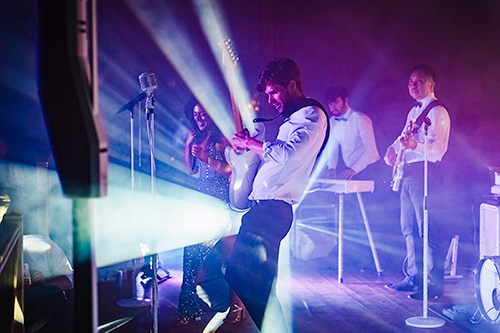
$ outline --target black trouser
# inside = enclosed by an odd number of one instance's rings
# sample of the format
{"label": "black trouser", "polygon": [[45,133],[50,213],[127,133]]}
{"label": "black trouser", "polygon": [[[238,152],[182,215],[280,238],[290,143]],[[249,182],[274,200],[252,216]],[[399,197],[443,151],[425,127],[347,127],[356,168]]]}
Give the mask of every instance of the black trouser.
{"label": "black trouser", "polygon": [[242,218],[242,224],[233,249],[233,253],[229,261],[226,274],[226,280],[242,301],[258,328],[261,329],[266,308],[271,298],[276,298],[274,284],[278,269],[278,258],[280,243],[291,228],[293,217],[292,206],[282,201],[272,200],[260,201],[247,212]]}
{"label": "black trouser", "polygon": [[65,317],[67,304],[65,296],[61,290],[55,286],[47,286],[37,283],[36,283],[25,289],[25,328],[26,332],[36,332],[40,331],[47,332],[63,332],[65,328],[59,325],[60,320]]}
{"label": "black trouser", "polygon": [[[428,194],[426,199],[428,215],[428,240],[429,246],[432,250],[432,255],[433,269],[429,271],[430,289],[434,294],[442,294],[444,287],[444,264],[446,253],[446,242],[450,242],[450,225],[447,224],[447,215],[441,204],[443,199],[440,193],[441,179],[441,172],[440,163],[428,163]],[[413,237],[415,241],[415,256],[418,272],[414,279],[414,284],[421,288],[423,280],[423,243],[416,240],[423,240],[423,216],[424,176],[424,162],[418,162],[405,165],[404,174],[401,191],[403,196],[403,191],[411,189],[413,196],[411,202],[414,205],[415,213],[412,224],[401,228],[405,237]],[[412,227],[417,222],[417,228]]]}
{"label": "black trouser", "polygon": [[223,269],[225,265],[226,259],[224,251],[224,243],[227,239],[221,238],[207,256],[197,277],[197,282],[205,292],[210,303],[209,305],[212,310],[216,312],[224,312],[230,307],[230,289],[225,280],[225,276],[223,272]]}

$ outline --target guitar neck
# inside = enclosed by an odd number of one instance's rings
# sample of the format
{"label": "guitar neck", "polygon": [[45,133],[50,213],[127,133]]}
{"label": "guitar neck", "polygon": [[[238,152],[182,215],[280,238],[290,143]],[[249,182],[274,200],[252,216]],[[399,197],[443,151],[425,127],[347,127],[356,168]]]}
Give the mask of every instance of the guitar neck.
{"label": "guitar neck", "polygon": [[235,97],[234,92],[237,83],[235,71],[234,70],[239,59],[239,58],[230,39],[224,39],[219,42],[217,46],[222,49],[223,63],[226,67],[227,75],[227,79],[229,90],[231,102],[232,114],[233,121],[236,129],[236,133],[239,133],[243,131],[243,128],[241,116],[237,101]]}
{"label": "guitar neck", "polygon": [[233,90],[234,81],[232,77],[235,73],[228,70],[228,82],[231,101],[232,114],[234,125],[235,123],[236,132],[239,133],[243,131],[243,127],[241,115],[237,104],[236,101]]}
{"label": "guitar neck", "polygon": [[234,71],[233,71],[228,68],[227,70],[227,74],[229,90],[231,102],[232,113],[233,121],[235,125],[236,130],[236,134],[242,132],[244,128],[243,127],[241,115],[237,104],[235,99],[233,90],[234,88]]}

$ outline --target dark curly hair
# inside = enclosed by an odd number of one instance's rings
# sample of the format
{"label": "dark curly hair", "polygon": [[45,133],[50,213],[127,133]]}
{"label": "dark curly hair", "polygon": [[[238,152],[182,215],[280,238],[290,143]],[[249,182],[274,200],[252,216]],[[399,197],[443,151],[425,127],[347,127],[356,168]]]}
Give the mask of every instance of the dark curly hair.
{"label": "dark curly hair", "polygon": [[[207,134],[207,130],[201,131],[200,130],[194,118],[193,111],[196,105],[201,104],[194,95],[192,96],[185,105],[184,112],[191,125],[191,129],[190,130],[194,131],[194,143],[201,143],[205,139]],[[214,124],[211,129],[212,131],[210,141],[220,142],[222,138],[222,134],[216,125]]]}
{"label": "dark curly hair", "polygon": [[301,73],[296,63],[292,60],[288,58],[281,58],[268,62],[267,64],[262,70],[258,79],[257,90],[264,93],[267,83],[275,83],[286,87],[292,79],[297,83],[297,89],[303,94],[301,79]]}

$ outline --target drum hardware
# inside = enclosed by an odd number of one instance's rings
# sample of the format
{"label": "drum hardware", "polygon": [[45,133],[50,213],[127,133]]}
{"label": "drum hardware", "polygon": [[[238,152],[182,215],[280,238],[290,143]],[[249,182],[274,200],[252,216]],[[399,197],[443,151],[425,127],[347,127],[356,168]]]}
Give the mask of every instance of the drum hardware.
{"label": "drum hardware", "polygon": [[475,271],[475,295],[479,311],[485,320],[491,323],[496,323],[500,322],[500,256],[493,256],[489,257],[485,257],[479,261],[478,265]]}

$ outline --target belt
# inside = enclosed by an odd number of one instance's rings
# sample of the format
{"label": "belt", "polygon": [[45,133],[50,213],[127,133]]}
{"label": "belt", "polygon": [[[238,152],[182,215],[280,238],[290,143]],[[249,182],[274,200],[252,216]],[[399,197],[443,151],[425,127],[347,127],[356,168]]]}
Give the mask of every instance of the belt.
{"label": "belt", "polygon": [[253,207],[259,204],[262,204],[268,202],[281,202],[286,203],[285,201],[276,199],[260,199],[256,200],[250,200],[249,203],[249,207]]}

